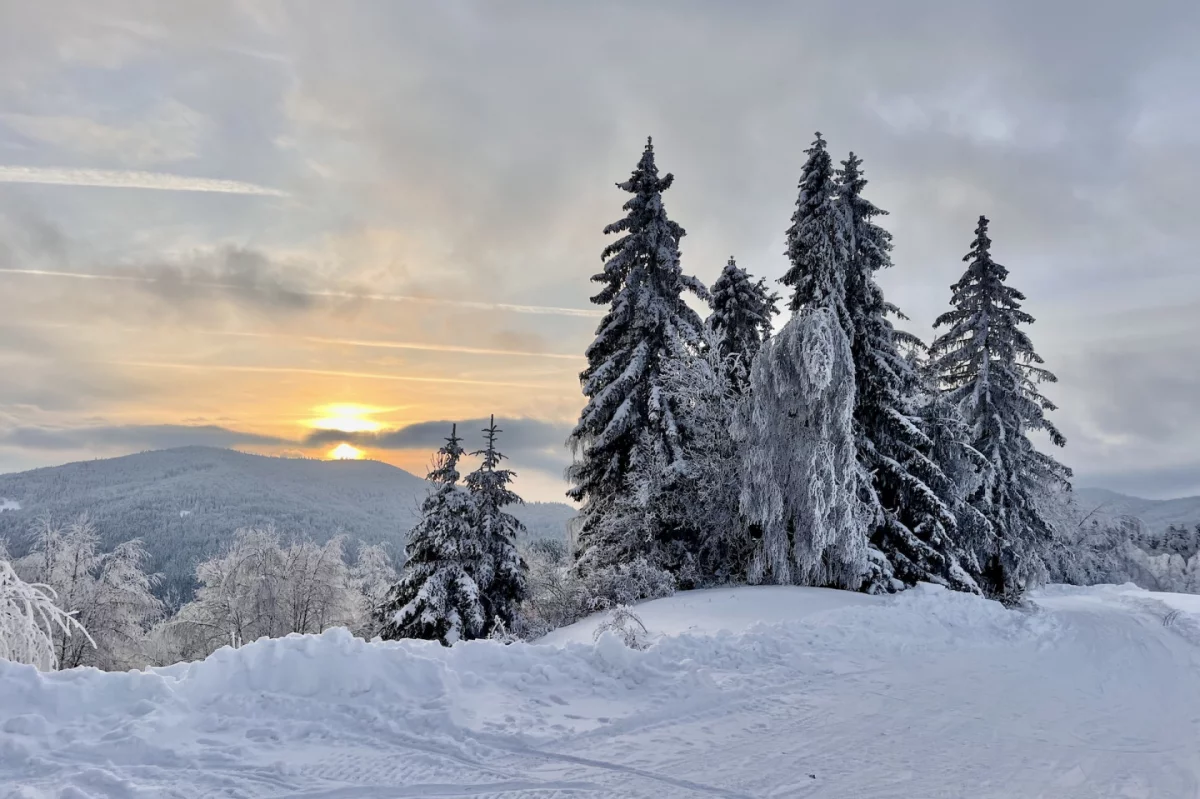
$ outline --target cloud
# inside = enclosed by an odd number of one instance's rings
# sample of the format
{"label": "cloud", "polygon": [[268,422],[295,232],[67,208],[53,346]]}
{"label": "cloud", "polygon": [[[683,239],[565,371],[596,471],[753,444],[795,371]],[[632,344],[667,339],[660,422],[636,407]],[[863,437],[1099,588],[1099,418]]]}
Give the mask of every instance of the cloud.
{"label": "cloud", "polygon": [[[451,377],[421,376],[408,374],[354,371],[280,366],[254,366],[219,364],[136,361],[110,361],[109,365],[151,370],[179,370],[183,371],[294,375],[309,375],[354,378],[369,380],[477,386],[511,387],[553,391],[561,389],[553,384]],[[560,388],[565,392],[578,390],[568,388],[564,381]]]}
{"label": "cloud", "polygon": [[273,261],[260,251],[239,247],[227,246],[214,251],[200,252],[177,261],[143,265],[133,269],[134,274],[114,277],[132,279],[149,290],[179,305],[200,301],[203,296],[196,289],[216,289],[256,305],[287,310],[303,310],[314,306],[315,294],[301,287],[284,265]]}
{"label": "cloud", "polygon": [[0,115],[0,121],[25,137],[89,158],[97,158],[134,166],[146,166],[192,159],[199,155],[200,141],[206,126],[204,117],[177,100],[169,99],[159,103],[145,116],[118,124],[108,124],[86,116],[74,115],[44,115],[11,113]]}
{"label": "cloud", "polygon": [[[467,452],[484,446],[482,430],[489,424],[489,419],[477,418],[458,421],[443,420],[422,422],[387,431],[350,433],[334,430],[315,430],[307,436],[304,443],[310,447],[344,442],[367,448],[390,450],[435,450],[444,444],[452,425],[457,425],[457,431]],[[497,446],[514,465],[560,474],[570,462],[570,455],[564,444],[573,426],[530,418],[499,419],[495,420],[501,431],[497,439]]]}
{"label": "cloud", "polygon": [[[377,293],[355,290],[313,290],[283,286],[263,253],[227,246],[217,253],[194,257],[188,265],[171,264],[138,268],[135,273],[87,273],[36,269],[0,268],[0,274],[143,284],[168,297],[196,299],[190,288],[234,290],[255,297],[265,296],[270,304],[296,308],[312,306],[314,300],[323,299],[390,302],[547,316],[598,318],[607,313],[601,309],[576,308],[483,302],[411,295]],[[273,304],[270,299],[282,301]]]}
{"label": "cloud", "polygon": [[37,450],[81,450],[92,449],[113,450],[160,449],[188,446],[233,447],[241,445],[274,445],[290,443],[284,439],[237,431],[214,425],[119,425],[63,428],[26,426],[0,430],[0,445],[19,447]]}
{"label": "cloud", "polygon": [[128,189],[144,189],[168,191],[204,192],[281,197],[287,197],[287,193],[280,190],[241,181],[203,178],[156,172],[58,167],[36,167],[12,165],[0,165],[0,183],[16,183]]}

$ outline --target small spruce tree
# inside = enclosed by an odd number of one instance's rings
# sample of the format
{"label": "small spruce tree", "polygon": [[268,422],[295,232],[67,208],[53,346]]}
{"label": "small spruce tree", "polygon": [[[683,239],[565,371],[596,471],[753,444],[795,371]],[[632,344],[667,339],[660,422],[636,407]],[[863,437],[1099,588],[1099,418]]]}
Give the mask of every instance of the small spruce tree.
{"label": "small spruce tree", "polygon": [[1043,555],[1052,543],[1053,526],[1042,511],[1041,495],[1048,490],[1069,489],[1070,470],[1033,446],[1027,433],[1043,430],[1055,446],[1065,446],[1065,439],[1044,414],[1056,407],[1039,392],[1038,383],[1055,381],[1022,328],[1035,320],[1020,307],[1026,296],[1006,283],[1008,269],[992,260],[987,218],[981,215],[970,251],[963,259],[969,265],[960,280],[952,286],[952,309],[939,317],[934,326],[948,328],[933,343],[930,354],[940,382],[972,431],[973,447],[987,459],[988,468],[970,501],[989,521],[993,534],[987,549],[979,553],[985,592],[1008,602],[1018,600],[1027,585],[1044,575]]}
{"label": "small spruce tree", "polygon": [[522,504],[522,500],[509,486],[516,474],[509,469],[499,468],[505,456],[496,449],[496,438],[500,431],[493,415],[484,431],[486,447],[471,454],[481,457],[480,467],[466,477],[466,484],[474,501],[476,524],[483,551],[481,567],[476,578],[482,592],[482,602],[485,614],[485,636],[498,627],[508,631],[514,628],[519,606],[525,597],[527,568],[516,547],[517,537],[524,532],[524,525],[504,509],[509,505]]}
{"label": "small spruce tree", "polygon": [[750,276],[738,267],[732,255],[711,289],[712,311],[706,323],[714,335],[719,358],[727,364],[725,369],[735,393],[742,393],[748,384],[751,365],[763,342],[770,336],[774,317],[778,312],[778,295],[769,289],[764,279],[753,282]]}
{"label": "small spruce tree", "polygon": [[434,640],[448,646],[456,641],[480,637],[484,633],[486,616],[479,585],[476,580],[485,553],[477,532],[475,507],[470,495],[459,486],[458,462],[463,453],[455,425],[444,446],[437,451],[432,468],[427,477],[432,487],[421,508],[421,519],[410,533],[406,551],[407,559],[398,582],[388,594],[381,608],[381,636],[385,639],[414,638]]}

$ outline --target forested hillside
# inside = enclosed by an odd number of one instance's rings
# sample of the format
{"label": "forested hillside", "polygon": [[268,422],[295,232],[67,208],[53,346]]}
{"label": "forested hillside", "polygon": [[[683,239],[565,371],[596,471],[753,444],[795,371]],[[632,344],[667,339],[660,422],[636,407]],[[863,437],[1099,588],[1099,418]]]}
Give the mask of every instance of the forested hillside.
{"label": "forested hillside", "polygon": [[[0,475],[0,532],[15,555],[24,554],[32,521],[45,512],[62,521],[86,512],[93,519],[106,548],[136,537],[144,541],[150,560],[148,570],[164,575],[159,592],[190,596],[195,563],[216,552],[238,527],[274,525],[282,534],[309,537],[321,543],[342,531],[354,542],[384,543],[398,563],[407,533],[417,519],[417,510],[426,490],[425,481],[401,469],[376,461],[325,461],[266,457],[217,448],[187,447]],[[532,538],[566,538],[566,522],[575,514],[567,504],[532,503],[514,509]]]}
{"label": "forested hillside", "polygon": [[1100,488],[1079,487],[1075,491],[1076,502],[1081,512],[1105,519],[1132,515],[1140,520],[1148,532],[1161,533],[1171,525],[1193,526],[1200,523],[1200,497],[1187,497],[1157,500],[1131,496]]}

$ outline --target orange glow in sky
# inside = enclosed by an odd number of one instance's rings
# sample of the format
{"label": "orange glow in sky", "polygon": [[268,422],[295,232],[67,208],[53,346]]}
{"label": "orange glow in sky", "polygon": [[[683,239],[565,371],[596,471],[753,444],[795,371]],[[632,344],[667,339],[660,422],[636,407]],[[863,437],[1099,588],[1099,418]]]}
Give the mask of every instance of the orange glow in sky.
{"label": "orange glow in sky", "polygon": [[309,420],[308,424],[313,428],[325,430],[335,430],[345,432],[372,432],[382,429],[382,424],[369,418],[373,414],[377,413],[384,409],[354,404],[333,404],[318,407],[314,410],[322,416]]}

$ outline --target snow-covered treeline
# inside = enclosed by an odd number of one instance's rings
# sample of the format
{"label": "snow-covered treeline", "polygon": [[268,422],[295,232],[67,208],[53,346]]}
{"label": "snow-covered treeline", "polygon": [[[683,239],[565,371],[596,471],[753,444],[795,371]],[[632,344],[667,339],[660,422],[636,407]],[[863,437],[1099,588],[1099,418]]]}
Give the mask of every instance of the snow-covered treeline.
{"label": "snow-covered treeline", "polygon": [[[790,317],[772,334],[777,296],[730,261],[710,291],[682,270],[680,246],[685,231],[668,216],[663,199],[675,178],[659,174],[651,142],[622,190],[629,194],[624,216],[605,229],[616,238],[605,248],[595,303],[607,308],[580,378],[587,403],[569,440],[575,454],[570,495],[582,503],[573,568],[581,578],[635,562],[660,570],[682,587],[736,581],[809,584],[887,593],[924,580],[1013,602],[1047,575],[1054,545],[1053,523],[1044,510],[1048,492],[1069,497],[1069,470],[1031,444],[1028,434],[1044,430],[1056,446],[1066,443],[1044,414],[1054,408],[1037,386],[1055,378],[1042,365],[1025,330],[1034,320],[1020,308],[1025,296],[1007,283],[1008,270],[992,258],[988,219],[980,217],[963,276],[951,287],[951,308],[936,321],[940,334],[929,346],[893,325],[902,315],[884,296],[875,275],[891,266],[891,236],[879,223],[885,212],[868,201],[861,159],[852,153],[836,167],[819,133],[807,153],[787,240],[787,269],[782,279]],[[704,322],[683,299],[687,292],[710,305]]]}
{"label": "snow-covered treeline", "polygon": [[[515,556],[513,521],[484,524],[483,507],[504,520],[502,508],[517,501],[493,457],[460,487],[457,463],[463,452],[454,429],[428,477],[433,486],[408,548],[407,564],[384,609],[385,636],[431,638],[447,643],[463,638],[539,634],[590,612],[686,588],[732,582],[806,584],[880,593],[898,591],[923,580],[1012,603],[1054,570],[1066,569],[1056,516],[1070,496],[1069,470],[1031,444],[1028,434],[1043,430],[1057,446],[1066,443],[1045,415],[1054,408],[1037,387],[1055,376],[1044,368],[1025,330],[1034,320],[1020,308],[1025,296],[1007,284],[1008,271],[992,258],[988,219],[980,217],[961,278],[951,288],[951,308],[936,321],[942,333],[929,345],[893,326],[902,316],[875,281],[879,270],[891,267],[891,236],[878,222],[887,213],[866,199],[862,159],[851,153],[837,170],[819,133],[803,167],[796,206],[786,233],[788,319],[773,333],[779,297],[730,258],[711,291],[682,269],[680,247],[685,230],[668,216],[663,197],[675,178],[659,173],[650,140],[628,180],[617,186],[628,195],[623,216],[604,229],[613,239],[604,250],[593,303],[606,307],[580,379],[587,402],[568,440],[574,456],[568,495],[582,504],[569,551],[542,545]],[[710,306],[705,320],[685,300],[685,294]],[[1071,569],[1095,572],[1098,564],[1076,561]]]}
{"label": "snow-covered treeline", "polygon": [[32,553],[10,562],[0,546],[0,657],[29,663],[43,669],[94,666],[106,670],[122,670],[202,658],[223,646],[294,633],[317,633],[338,625],[369,637],[375,632],[374,611],[397,576],[383,547],[361,547],[352,562],[346,562],[342,535],[321,544],[309,539],[286,540],[271,528],[239,530],[218,555],[200,564],[196,571],[200,587],[195,597],[174,613],[150,591],[158,577],[144,570],[145,554],[137,540],[126,542],[104,553],[94,524],[85,516],[63,526],[47,518],[39,519]]}

